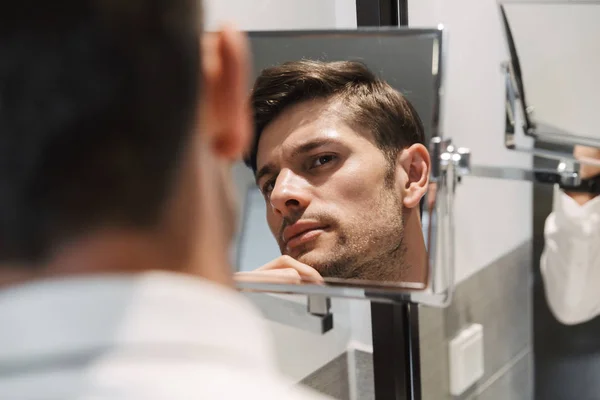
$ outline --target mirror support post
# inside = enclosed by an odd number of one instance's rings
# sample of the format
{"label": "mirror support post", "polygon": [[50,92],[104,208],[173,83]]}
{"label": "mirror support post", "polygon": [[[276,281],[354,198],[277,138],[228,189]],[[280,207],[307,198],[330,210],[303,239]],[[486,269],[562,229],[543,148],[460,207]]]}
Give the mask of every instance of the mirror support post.
{"label": "mirror support post", "polygon": [[405,303],[400,305],[371,303],[373,347],[374,382],[376,399],[421,399],[420,361],[418,309],[416,304]]}
{"label": "mirror support post", "polygon": [[[419,345],[418,305],[413,303],[395,304],[376,303],[372,301],[371,311],[373,350],[374,389],[376,400],[421,400],[420,350]],[[408,0],[356,0],[357,23],[358,27],[408,26]]]}

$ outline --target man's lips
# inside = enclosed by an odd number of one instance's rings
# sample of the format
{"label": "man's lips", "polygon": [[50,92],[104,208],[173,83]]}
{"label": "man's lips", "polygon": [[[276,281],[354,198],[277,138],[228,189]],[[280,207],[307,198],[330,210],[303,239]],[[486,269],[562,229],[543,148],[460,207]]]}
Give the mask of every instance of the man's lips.
{"label": "man's lips", "polygon": [[293,247],[298,244],[297,242],[304,238],[308,240],[317,235],[318,231],[323,230],[327,227],[322,224],[317,222],[305,221],[299,221],[287,227],[283,231],[282,238],[285,245],[289,247]]}

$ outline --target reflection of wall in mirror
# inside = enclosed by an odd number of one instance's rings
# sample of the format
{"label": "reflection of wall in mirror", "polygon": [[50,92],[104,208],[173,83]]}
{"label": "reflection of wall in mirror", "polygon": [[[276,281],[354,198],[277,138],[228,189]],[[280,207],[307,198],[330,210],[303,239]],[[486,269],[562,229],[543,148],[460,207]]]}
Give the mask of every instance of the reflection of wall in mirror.
{"label": "reflection of wall in mirror", "polygon": [[[483,398],[532,399],[533,380],[531,326],[531,291],[528,279],[530,272],[530,244],[532,233],[532,191],[530,183],[466,177],[456,190],[455,209],[455,257],[457,292],[448,310],[420,309],[421,349],[422,397],[428,399],[449,399],[448,368],[448,342],[471,322],[483,324],[485,375],[465,397]],[[504,105],[505,91],[501,65],[508,55],[504,40],[497,0],[408,0],[409,24],[414,27],[430,27],[442,23],[447,32],[447,52],[443,107],[443,133],[457,145],[471,148],[473,165],[532,167],[531,157],[506,150],[503,143],[504,131]]]}
{"label": "reflection of wall in mirror", "polygon": [[266,222],[266,218],[265,201],[260,191],[256,187],[252,186],[246,193],[243,227],[238,244],[238,271],[252,271],[280,256],[280,250]]}
{"label": "reflection of wall in mirror", "polygon": [[528,104],[534,108],[534,121],[542,122],[573,134],[600,139],[597,116],[598,104],[597,100],[600,89],[600,45],[598,41],[600,34],[600,3],[579,4],[567,3],[558,4],[546,3],[517,4],[506,4],[506,11],[520,61],[525,92]]}
{"label": "reflection of wall in mirror", "polygon": [[405,96],[417,111],[423,123],[427,140],[431,138],[432,130],[435,78],[429,66],[433,64],[435,59],[433,55],[435,48],[433,37],[429,35],[421,35],[403,36],[392,35],[379,37],[375,40],[371,37],[352,37],[334,36],[324,37],[319,40],[319,46],[314,46],[314,38],[304,37],[284,38],[263,37],[253,37],[251,43],[255,57],[253,61],[253,71],[256,76],[264,69],[292,60],[308,59],[322,61],[356,61],[364,64],[373,73]]}

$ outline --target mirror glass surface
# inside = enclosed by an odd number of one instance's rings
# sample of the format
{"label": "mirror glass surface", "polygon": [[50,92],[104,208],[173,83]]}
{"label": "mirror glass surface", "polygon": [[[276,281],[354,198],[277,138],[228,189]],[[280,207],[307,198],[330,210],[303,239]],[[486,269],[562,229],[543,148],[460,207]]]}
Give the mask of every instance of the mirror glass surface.
{"label": "mirror glass surface", "polygon": [[[533,309],[533,331],[536,399],[554,399],[595,398],[600,389],[598,380],[589,378],[596,375],[600,357],[600,343],[597,339],[600,332],[600,320],[598,316],[597,257],[592,256],[598,239],[595,235],[597,222],[595,218],[597,200],[586,193],[569,192],[547,185],[534,185],[534,222]],[[600,133],[597,122],[600,86],[600,45],[598,41],[600,34],[600,3],[592,1],[574,1],[514,2],[502,1],[501,6],[505,13],[509,28],[508,44],[512,33],[514,49],[512,60],[516,81],[521,80],[526,104],[529,109],[536,149],[556,153],[572,153],[572,145],[600,147]],[[558,160],[541,154],[533,160],[535,169],[556,170]],[[585,157],[597,161],[597,150],[580,148],[574,152],[577,159]],[[594,166],[579,170],[583,177],[588,179],[593,176]]]}
{"label": "mirror glass surface", "polygon": [[508,32],[514,42],[513,65],[520,65],[521,78],[530,119],[535,127],[531,133],[542,139],[550,139],[556,137],[571,139],[566,143],[579,144],[600,145],[600,133],[597,122],[597,97],[600,90],[600,48],[598,42],[600,35],[600,3],[556,1],[550,2],[526,2],[502,2],[509,28]]}
{"label": "mirror glass surface", "polygon": [[[438,137],[442,75],[442,29],[362,29],[350,31],[250,32],[253,66],[253,108],[259,141],[255,148],[253,180],[246,188],[241,230],[236,251],[238,288],[251,290],[292,293],[318,293],[349,297],[378,297],[382,299],[404,299],[440,305],[447,300],[451,278],[451,238],[450,197],[446,183],[447,176],[431,173],[437,158],[430,155],[432,137]],[[301,276],[300,281],[281,272],[281,268],[264,268],[283,254],[309,266],[318,272],[319,280],[310,274]]]}

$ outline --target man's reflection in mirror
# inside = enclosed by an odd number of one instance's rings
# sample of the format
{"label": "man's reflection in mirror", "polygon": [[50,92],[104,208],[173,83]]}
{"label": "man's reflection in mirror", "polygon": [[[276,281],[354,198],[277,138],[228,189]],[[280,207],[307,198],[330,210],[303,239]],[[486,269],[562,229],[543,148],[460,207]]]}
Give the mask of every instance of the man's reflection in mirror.
{"label": "man's reflection in mirror", "polygon": [[[600,223],[600,197],[595,193],[564,191],[557,187],[554,192],[553,210],[546,220],[544,232],[545,242],[540,264],[546,296],[551,311],[558,321],[567,325],[576,325],[592,320],[600,315],[600,295],[598,290],[600,285]],[[600,161],[600,149],[581,146],[575,146],[574,157],[581,161]],[[579,172],[581,179],[593,179],[600,176],[600,167],[583,163]]]}
{"label": "man's reflection in mirror", "polygon": [[[405,97],[358,62],[327,62],[302,60],[283,64],[263,70],[255,83],[251,99],[255,121],[255,140],[245,163],[253,170],[257,184],[265,199],[267,221],[284,257],[258,269],[257,274],[282,270],[296,272],[300,278],[313,279],[317,277],[382,281],[426,283],[428,274],[426,251],[420,223],[419,204],[429,186],[430,157],[424,142],[424,127],[414,108]],[[253,276],[251,272],[238,274],[240,278]]]}

